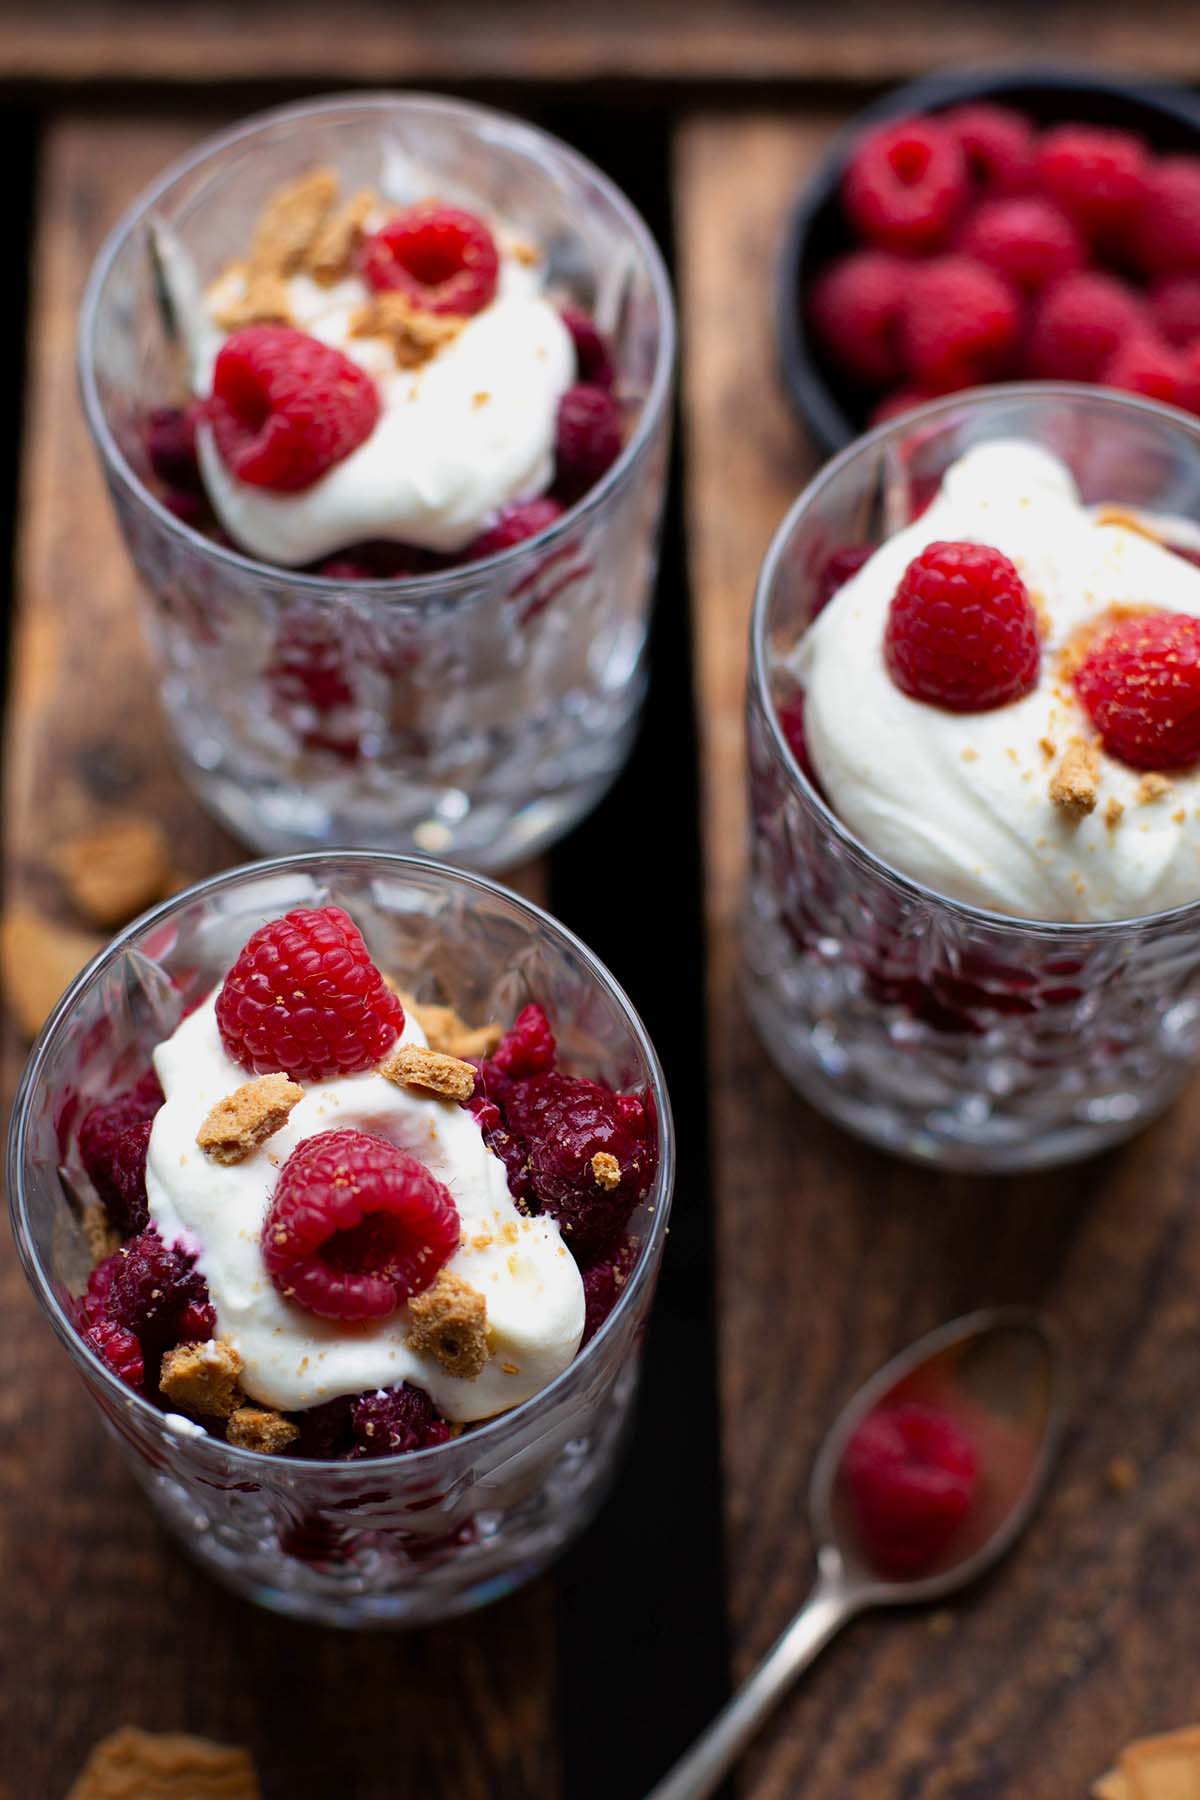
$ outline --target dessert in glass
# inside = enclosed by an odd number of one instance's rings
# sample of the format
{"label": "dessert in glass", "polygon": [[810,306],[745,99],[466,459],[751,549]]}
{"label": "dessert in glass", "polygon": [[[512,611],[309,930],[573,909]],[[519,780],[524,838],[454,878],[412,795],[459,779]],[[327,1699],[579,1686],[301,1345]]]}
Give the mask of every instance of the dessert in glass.
{"label": "dessert in glass", "polygon": [[794,505],[768,553],[755,602],[748,714],[752,862],[743,924],[747,997],[765,1043],[786,1074],[815,1104],[871,1141],[920,1160],[987,1171],[1065,1162],[1122,1138],[1161,1109],[1184,1081],[1200,1045],[1200,429],[1183,415],[1141,400],[1064,385],[1028,385],[953,396],[880,427],[831,463]]}
{"label": "dessert in glass", "polygon": [[144,585],[165,710],[189,781],[223,821],[260,851],[283,852],[341,843],[424,852],[487,868],[510,864],[553,841],[594,804],[626,758],[645,684],[645,648],[666,468],[674,355],[673,303],[661,258],[642,220],[601,172],[544,132],[483,108],[419,95],[370,95],[308,102],[262,115],[203,145],[134,203],[99,255],[84,301],[79,338],[82,396],[121,527]]}
{"label": "dessert in glass", "polygon": [[75,982],[34,1047],[16,1104],[9,1146],[9,1187],[18,1247],[34,1290],[158,1512],[195,1558],[233,1589],[292,1615],[349,1625],[426,1623],[478,1606],[534,1575],[584,1527],[604,1495],[629,1419],[672,1190],[671,1124],[660,1067],[629,1002],[589,952],[551,918],[492,883],[433,863],[369,852],[329,852],[247,866],[184,892],[130,927]]}

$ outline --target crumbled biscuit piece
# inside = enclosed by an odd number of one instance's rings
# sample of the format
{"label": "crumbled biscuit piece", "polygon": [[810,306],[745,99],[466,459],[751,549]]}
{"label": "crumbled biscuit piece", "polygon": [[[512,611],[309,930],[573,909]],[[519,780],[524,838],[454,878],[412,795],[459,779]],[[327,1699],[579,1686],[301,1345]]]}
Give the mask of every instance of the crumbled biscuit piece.
{"label": "crumbled biscuit piece", "polygon": [[85,964],[103,948],[104,940],[57,924],[40,914],[20,907],[5,912],[0,930],[0,950],[6,999],[26,1037],[34,1038],[61,995]]}
{"label": "crumbled biscuit piece", "polygon": [[336,174],[328,168],[316,168],[292,183],[280,188],[271,196],[260,217],[254,235],[250,258],[251,269],[281,276],[291,275],[300,268],[337,197],[339,182]]}
{"label": "crumbled biscuit piece", "polygon": [[305,259],[305,269],[320,286],[330,286],[349,272],[356,248],[363,235],[367,221],[376,205],[376,198],[371,190],[361,190],[345,203],[327,214],[308,247]]}
{"label": "crumbled biscuit piece", "polygon": [[352,316],[350,328],[353,337],[385,337],[390,341],[397,366],[403,369],[417,368],[428,361],[460,332],[464,321],[459,315],[436,314],[420,310],[399,290],[378,293]]}
{"label": "crumbled biscuit piece", "polygon": [[108,1735],[93,1748],[84,1767],[69,1792],[66,1800],[262,1800],[262,1789],[247,1751],[199,1737],[177,1733],[149,1733],[128,1725]]}
{"label": "crumbled biscuit piece", "polygon": [[1158,773],[1149,773],[1142,776],[1136,794],[1137,804],[1142,805],[1151,803],[1170,791],[1172,784],[1168,778]]}
{"label": "crumbled biscuit piece", "polygon": [[1101,507],[1094,518],[1097,525],[1118,526],[1158,544],[1162,544],[1166,541],[1139,517],[1119,507],[1110,505]]}
{"label": "crumbled biscuit piece", "polygon": [[454,1377],[470,1380],[478,1376],[488,1361],[487,1309],[485,1297],[455,1274],[443,1269],[432,1286],[408,1301],[411,1329],[406,1343],[419,1353],[430,1355]]}
{"label": "crumbled biscuit piece", "polygon": [[1123,803],[1115,796],[1111,796],[1106,804],[1104,815],[1105,825],[1110,829],[1115,828],[1123,815],[1125,809]]}
{"label": "crumbled biscuit piece", "polygon": [[1098,801],[1100,772],[1098,753],[1094,745],[1078,736],[1069,740],[1062,757],[1050,780],[1050,796],[1052,803],[1076,821],[1093,812]]}
{"label": "crumbled biscuit piece", "polygon": [[205,1416],[228,1418],[241,1406],[244,1398],[238,1383],[244,1365],[241,1355],[228,1341],[220,1339],[182,1344],[168,1351],[162,1360],[159,1384],[161,1391],[177,1405]]}
{"label": "crumbled biscuit piece", "polygon": [[230,268],[208,292],[209,311],[215,323],[222,329],[230,332],[252,324],[289,324],[293,321],[285,278],[274,270],[252,268]]}
{"label": "crumbled biscuit piece", "polygon": [[284,1125],[293,1107],[304,1097],[304,1089],[282,1073],[271,1073],[245,1083],[213,1106],[200,1126],[196,1141],[209,1159],[220,1164],[236,1164],[246,1159]]}
{"label": "crumbled biscuit piece", "polygon": [[461,1059],[484,1058],[493,1053],[503,1034],[503,1029],[498,1023],[475,1027],[469,1026],[453,1007],[436,1004],[421,1004],[402,996],[406,1010],[412,1014],[425,1033],[430,1048]]}
{"label": "crumbled biscuit piece", "polygon": [[1057,747],[1054,741],[1048,737],[1044,736],[1039,741],[1039,746],[1043,754],[1047,761],[1053,760],[1057,752]]}
{"label": "crumbled biscuit piece", "polygon": [[621,1171],[618,1159],[609,1152],[599,1151],[591,1157],[591,1166],[594,1179],[598,1186],[607,1191],[611,1191],[620,1185]]}
{"label": "crumbled biscuit piece", "polygon": [[299,1435],[298,1427],[275,1410],[246,1405],[237,1408],[229,1418],[226,1431],[227,1441],[237,1446],[267,1454],[278,1454],[288,1447]]}
{"label": "crumbled biscuit piece", "polygon": [[541,250],[526,239],[513,239],[508,246],[509,252],[517,263],[527,267],[537,267],[543,259]]}
{"label": "crumbled biscuit piece", "polygon": [[455,1057],[417,1045],[400,1045],[380,1065],[378,1072],[397,1085],[412,1088],[457,1101],[469,1099],[474,1090],[477,1073],[472,1065]]}
{"label": "crumbled biscuit piece", "polygon": [[1119,1494],[1128,1492],[1136,1485],[1138,1477],[1137,1466],[1130,1457],[1119,1455],[1113,1457],[1108,1463],[1105,1474],[1106,1483],[1111,1491]]}
{"label": "crumbled biscuit piece", "polygon": [[120,1234],[110,1222],[105,1208],[100,1203],[91,1203],[84,1207],[81,1218],[82,1231],[92,1265],[96,1266],[119,1248],[122,1241]]}
{"label": "crumbled biscuit piece", "polygon": [[139,814],[114,819],[70,839],[57,852],[54,858],[74,906],[90,923],[107,930],[122,924],[164,895],[171,872],[169,848],[165,834],[154,820]]}

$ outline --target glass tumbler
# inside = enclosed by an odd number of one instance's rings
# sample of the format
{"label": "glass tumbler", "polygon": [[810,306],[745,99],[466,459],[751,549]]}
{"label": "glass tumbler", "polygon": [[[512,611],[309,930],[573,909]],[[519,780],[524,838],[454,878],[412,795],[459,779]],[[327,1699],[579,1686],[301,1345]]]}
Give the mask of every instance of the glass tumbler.
{"label": "glass tumbler", "polygon": [[[142,581],[164,708],[188,779],[209,808],[258,852],[279,853],[342,844],[425,853],[488,869],[510,865],[556,840],[596,802],[626,759],[644,690],[646,641],[667,462],[675,340],[672,298],[662,259],[643,221],[608,179],[562,143],[529,125],[481,107],[426,96],[381,94],[310,101],[264,114],[202,145],[137,200],[102,248],[84,297],[78,346],[82,397],[122,531]],[[436,193],[496,215],[546,253],[548,289],[587,307],[612,344],[627,438],[620,458],[591,490],[538,538],[471,565],[398,581],[346,581],[267,566],[189,527],[152,493],[142,437],[149,412],[182,399],[180,345],[158,273],[160,243],[173,238],[207,283],[247,241],[260,208],[277,187],[319,164],[335,167],[348,193],[368,185],[398,205]]]}
{"label": "glass tumbler", "polygon": [[[31,1286],[158,1513],[194,1558],[231,1589],[284,1613],[343,1626],[417,1625],[467,1611],[515,1588],[547,1565],[588,1523],[609,1484],[632,1410],[643,1336],[665,1237],[673,1180],[673,1136],[668,1102],[656,1054],[623,992],[586,948],[546,914],[486,880],[426,861],[366,852],[305,855],[236,869],[182,893],[129,927],[84,971],[61,1001],[31,1054],[16,1101],[9,1140],[9,1191],[16,1241]],[[128,1389],[84,1344],[71,1319],[71,1300],[85,1285],[89,1266],[76,1195],[85,1189],[73,1145],[79,1120],[90,1105],[128,1087],[187,1009],[219,980],[253,929],[292,907],[332,902],[352,913],[380,967],[419,999],[449,1002],[467,1019],[509,1019],[533,996],[548,1008],[567,1068],[621,1087],[649,1090],[659,1119],[659,1174],[631,1223],[641,1253],[612,1313],[564,1372],[532,1399],[442,1445],[400,1456],[340,1463],[268,1455],[229,1445]]]}
{"label": "glass tumbler", "polygon": [[750,870],[742,923],[747,999],[765,1045],[788,1077],[820,1109],[875,1144],[922,1161],[968,1170],[1019,1170],[1065,1162],[1122,1139],[1159,1111],[1176,1093],[1200,1051],[1200,902],[1155,915],[1100,924],[1045,922],[999,915],[933,892],[874,855],[838,820],[791,751],[779,715],[796,690],[786,660],[829,591],[830,557],[840,550],[876,545],[917,515],[956,458],[984,439],[1021,438],[1045,447],[1068,465],[1086,503],[1109,504],[1163,517],[1170,537],[1195,558],[1200,539],[1200,426],[1184,415],[1136,398],[1064,384],[1028,384],[981,390],[936,402],[879,427],[826,466],[788,513],[767,554],[754,605],[747,719],[751,821]]}

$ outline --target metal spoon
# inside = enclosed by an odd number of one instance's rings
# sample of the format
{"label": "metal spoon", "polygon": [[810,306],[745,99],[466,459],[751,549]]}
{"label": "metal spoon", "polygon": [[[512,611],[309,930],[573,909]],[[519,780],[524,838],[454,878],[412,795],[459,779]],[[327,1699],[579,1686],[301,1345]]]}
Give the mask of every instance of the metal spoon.
{"label": "metal spoon", "polygon": [[[982,1575],[1012,1547],[1028,1522],[1044,1486],[1061,1433],[1064,1406],[1061,1348],[1050,1323],[1031,1310],[1001,1308],[977,1312],[930,1333],[889,1363],[845,1406],[820,1450],[810,1485],[810,1512],[819,1572],[809,1599],[753,1674],[647,1800],[705,1800],[715,1789],[791,1684],[849,1619],[872,1607],[920,1604],[942,1600]],[[943,1558],[918,1579],[891,1579],[872,1569],[861,1549],[838,1477],[848,1442],[866,1414],[892,1398],[947,1405],[970,1423],[983,1474],[978,1494]]]}

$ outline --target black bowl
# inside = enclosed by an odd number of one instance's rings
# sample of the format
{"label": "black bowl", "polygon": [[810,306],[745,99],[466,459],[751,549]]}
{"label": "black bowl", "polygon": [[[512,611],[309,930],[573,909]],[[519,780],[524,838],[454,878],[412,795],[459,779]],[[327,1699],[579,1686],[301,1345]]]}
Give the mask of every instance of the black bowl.
{"label": "black bowl", "polygon": [[800,194],[792,213],[777,278],[777,328],[782,376],[790,397],[818,444],[829,453],[842,449],[866,428],[869,411],[877,398],[837,371],[813,344],[808,328],[805,303],[815,277],[832,259],[856,245],[840,206],[840,187],[845,164],[864,132],[888,120],[938,112],[968,102],[986,101],[1014,107],[1042,125],[1073,121],[1138,131],[1158,152],[1200,151],[1200,99],[1181,89],[1135,84],[1056,69],[1019,68],[1001,71],[972,71],[934,74],[897,88],[857,115],[839,136]]}

